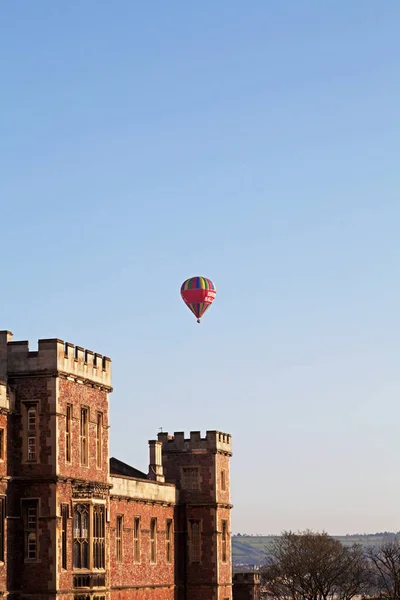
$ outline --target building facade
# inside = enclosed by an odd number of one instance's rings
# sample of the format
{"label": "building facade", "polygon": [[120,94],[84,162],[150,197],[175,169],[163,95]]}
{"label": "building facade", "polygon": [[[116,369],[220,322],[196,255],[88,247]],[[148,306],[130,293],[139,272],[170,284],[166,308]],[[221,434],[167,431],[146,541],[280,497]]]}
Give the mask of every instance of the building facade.
{"label": "building facade", "polygon": [[191,432],[187,439],[181,432],[170,435],[160,432],[158,439],[149,441],[149,471],[144,473],[114,458],[109,459],[109,414],[108,397],[111,390],[111,362],[108,358],[57,339],[39,340],[37,352],[29,351],[28,342],[13,341],[11,333],[3,330],[0,334],[0,598],[42,600],[232,600],[232,584],[229,465],[231,454],[231,435],[209,430],[203,438],[199,432]]}

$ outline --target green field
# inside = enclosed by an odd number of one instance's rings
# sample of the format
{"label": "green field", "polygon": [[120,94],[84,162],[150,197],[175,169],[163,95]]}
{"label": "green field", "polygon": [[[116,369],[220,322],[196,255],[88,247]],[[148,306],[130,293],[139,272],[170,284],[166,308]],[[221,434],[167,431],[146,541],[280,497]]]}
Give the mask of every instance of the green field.
{"label": "green field", "polygon": [[[234,535],[232,541],[233,565],[260,565],[264,564],[266,551],[272,540],[272,536],[242,536]],[[332,536],[336,539],[340,541],[345,545],[360,544],[364,546],[379,545],[384,541],[392,538],[397,534],[386,532],[384,533],[374,534],[339,536]]]}

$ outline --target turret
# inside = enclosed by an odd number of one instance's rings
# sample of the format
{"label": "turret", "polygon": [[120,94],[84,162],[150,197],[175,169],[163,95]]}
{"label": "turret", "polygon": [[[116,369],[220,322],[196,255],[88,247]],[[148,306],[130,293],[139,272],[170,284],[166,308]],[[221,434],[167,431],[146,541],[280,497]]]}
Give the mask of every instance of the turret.
{"label": "turret", "polygon": [[[217,431],[207,431],[204,438],[199,431],[192,431],[187,439],[183,432],[175,432],[173,436],[163,432],[158,434],[158,439],[162,444],[162,453],[164,472],[167,481],[176,484],[179,491],[179,511],[178,518],[180,535],[178,541],[179,588],[180,598],[188,597],[194,600],[211,600],[215,598],[232,599],[231,563],[230,492],[229,462],[232,455],[231,435]],[[210,582],[206,589],[203,585],[204,581]]]}

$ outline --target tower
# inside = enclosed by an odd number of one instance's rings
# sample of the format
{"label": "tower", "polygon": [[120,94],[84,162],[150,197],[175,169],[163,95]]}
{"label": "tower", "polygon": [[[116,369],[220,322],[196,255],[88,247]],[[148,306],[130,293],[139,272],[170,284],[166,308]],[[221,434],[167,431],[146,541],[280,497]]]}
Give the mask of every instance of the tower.
{"label": "tower", "polygon": [[178,432],[171,436],[166,433],[159,433],[158,440],[162,442],[163,467],[166,481],[175,483],[179,495],[176,533],[178,600],[232,600],[232,590],[231,533],[230,520],[230,477],[229,470],[231,453],[231,435],[216,431],[208,431],[203,439],[200,432],[190,432],[190,439],[185,439],[184,433]]}
{"label": "tower", "polygon": [[109,586],[107,571],[109,561],[105,542],[107,531],[106,516],[109,502],[108,395],[111,390],[111,371],[109,359],[56,339],[39,340],[37,352],[29,351],[28,341],[13,341],[11,332],[2,331],[0,335],[0,377],[7,391],[0,414],[11,410],[7,418],[8,455],[7,472],[7,588],[11,593],[10,597],[50,600],[60,597],[58,591],[63,590],[63,598],[74,598],[81,589],[99,589],[99,597],[106,599]]}

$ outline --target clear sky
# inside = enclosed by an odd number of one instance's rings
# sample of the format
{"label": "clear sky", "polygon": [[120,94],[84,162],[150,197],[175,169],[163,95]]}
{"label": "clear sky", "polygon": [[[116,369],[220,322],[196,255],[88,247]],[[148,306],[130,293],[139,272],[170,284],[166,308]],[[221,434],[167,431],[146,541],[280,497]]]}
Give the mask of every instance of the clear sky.
{"label": "clear sky", "polygon": [[[322,528],[333,534],[400,529],[400,270],[400,2],[396,0],[252,0],[157,1],[149,2],[94,0],[60,2],[39,0],[0,3],[0,75],[1,329],[11,329],[16,339],[29,339],[34,350],[37,338],[58,337],[112,357],[115,392],[111,395],[111,455],[147,470],[147,441],[163,431],[219,429],[233,434],[232,487],[234,532],[274,533],[285,529]],[[199,327],[179,297],[180,283],[187,277],[200,274],[211,278],[217,284],[217,299]]]}

